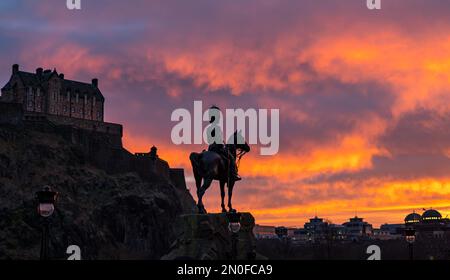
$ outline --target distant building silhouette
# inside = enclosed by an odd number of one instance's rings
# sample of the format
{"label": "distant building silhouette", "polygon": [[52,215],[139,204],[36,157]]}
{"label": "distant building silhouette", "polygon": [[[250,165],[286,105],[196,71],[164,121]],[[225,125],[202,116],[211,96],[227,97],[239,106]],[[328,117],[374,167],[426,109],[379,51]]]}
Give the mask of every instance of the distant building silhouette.
{"label": "distant building silhouette", "polygon": [[410,214],[405,217],[405,226],[415,228],[417,237],[421,239],[439,238],[443,238],[447,235],[450,235],[450,219],[446,218],[443,218],[440,212],[434,209],[426,209],[421,216],[414,212]]}
{"label": "distant building silhouette", "polygon": [[[305,223],[303,228],[288,228],[288,233],[287,237],[292,239],[296,243],[319,243],[330,242],[330,240],[341,241],[347,240],[354,241],[371,238],[373,234],[373,230],[372,225],[364,221],[363,218],[355,217],[349,219],[349,221],[341,225],[332,223],[329,221],[315,216]],[[262,226],[258,225],[255,232],[257,238],[273,238],[276,234],[276,227]]]}
{"label": "distant building silhouette", "polygon": [[356,216],[355,217],[348,219],[350,220],[342,225],[345,227],[345,230],[347,238],[349,238],[353,240],[358,240],[362,238],[370,237],[373,233],[373,229],[372,225],[363,220],[364,219]]}
{"label": "distant building silhouette", "polygon": [[256,224],[253,230],[253,231],[257,239],[273,239],[277,238],[277,236],[275,232],[275,226],[270,226],[260,225]]}
{"label": "distant building silhouette", "polygon": [[[287,235],[293,245],[318,244],[331,244],[334,242],[346,243],[373,240],[385,241],[392,240],[397,240],[400,242],[405,242],[405,229],[413,227],[416,231],[416,236],[419,243],[431,245],[432,244],[443,244],[450,241],[450,219],[442,217],[441,213],[434,209],[424,209],[424,213],[421,215],[415,212],[408,214],[404,219],[404,223],[392,224],[383,224],[376,229],[362,218],[357,216],[351,218],[346,222],[341,225],[315,216],[305,223],[303,228],[288,228],[293,233]],[[255,230],[255,234],[257,239],[277,238],[276,230],[283,227],[267,226],[256,225]]]}
{"label": "distant building silhouette", "polygon": [[405,217],[404,221],[406,225],[410,225],[420,223],[421,219],[422,219],[421,215],[414,212],[410,214],[409,214]]}
{"label": "distant building silhouette", "polygon": [[[322,239],[323,239],[329,224],[323,220],[323,219],[316,216],[312,218],[309,221],[304,224],[304,231],[307,235],[307,240],[311,242],[316,242]],[[301,239],[303,240],[306,238],[302,237]],[[301,231],[296,233],[301,234]]]}
{"label": "distant building silhouette", "polygon": [[381,225],[379,229],[373,229],[373,234],[372,238],[374,239],[383,240],[392,240],[404,238],[403,233],[404,235],[405,224],[390,224],[384,223],[386,224]]}

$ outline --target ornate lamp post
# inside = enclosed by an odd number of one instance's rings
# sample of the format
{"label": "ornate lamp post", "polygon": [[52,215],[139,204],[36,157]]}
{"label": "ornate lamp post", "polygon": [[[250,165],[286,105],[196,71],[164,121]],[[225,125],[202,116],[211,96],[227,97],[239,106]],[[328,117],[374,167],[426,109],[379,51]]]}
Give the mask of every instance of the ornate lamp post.
{"label": "ornate lamp post", "polygon": [[227,212],[228,224],[228,228],[231,234],[232,248],[231,247],[232,250],[231,255],[233,260],[237,260],[237,250],[238,234],[241,228],[241,222],[240,224],[241,217],[241,213],[233,212],[229,212],[228,214]]}
{"label": "ornate lamp post", "polygon": [[416,230],[414,228],[410,227],[405,229],[405,238],[408,243],[409,251],[409,259],[412,260],[413,260],[413,245],[415,241],[416,237],[415,234]]}
{"label": "ornate lamp post", "polygon": [[48,260],[49,234],[49,217],[54,213],[55,207],[54,205],[57,199],[58,193],[51,190],[50,186],[44,186],[41,191],[36,192],[36,197],[38,201],[38,205],[37,210],[38,214],[42,217],[42,234],[41,245],[40,260]]}

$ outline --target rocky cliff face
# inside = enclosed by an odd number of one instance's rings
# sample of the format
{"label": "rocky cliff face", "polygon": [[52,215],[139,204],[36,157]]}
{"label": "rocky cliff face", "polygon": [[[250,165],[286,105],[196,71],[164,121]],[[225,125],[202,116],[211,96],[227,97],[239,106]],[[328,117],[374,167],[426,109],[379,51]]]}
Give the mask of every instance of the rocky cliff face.
{"label": "rocky cliff face", "polygon": [[56,211],[51,218],[50,259],[67,259],[66,248],[70,245],[79,245],[83,259],[158,259],[169,251],[170,246],[176,238],[173,225],[179,215],[195,213],[195,203],[186,188],[173,180],[157,178],[144,179],[134,171],[107,173],[87,156],[83,147],[54,132],[56,128],[48,129],[35,129],[33,125],[23,126],[0,125],[0,259],[39,259],[41,224],[36,212],[35,192],[41,189],[43,185],[51,185],[55,191],[60,193]]}

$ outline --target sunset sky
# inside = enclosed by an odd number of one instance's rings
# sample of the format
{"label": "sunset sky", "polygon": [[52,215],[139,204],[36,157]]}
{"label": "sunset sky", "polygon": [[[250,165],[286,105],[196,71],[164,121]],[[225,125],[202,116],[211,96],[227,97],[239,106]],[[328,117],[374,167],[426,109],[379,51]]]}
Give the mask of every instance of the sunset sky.
{"label": "sunset sky", "polygon": [[[19,63],[21,70],[32,72],[39,67],[55,69],[69,79],[90,82],[93,77],[99,78],[99,86],[106,98],[106,120],[124,124],[124,146],[132,152],[147,152],[153,144],[158,147],[160,156],[173,167],[185,167],[189,189],[195,190],[188,156],[190,152],[205,149],[204,145],[177,146],[171,143],[170,132],[175,123],[170,120],[171,112],[179,107],[193,110],[193,100],[202,100],[204,106],[217,105],[222,108],[272,108],[280,110],[280,152],[275,156],[259,156],[257,147],[241,161],[240,174],[244,179],[235,186],[234,207],[241,211],[251,211],[258,224],[300,226],[315,214],[340,224],[356,213],[377,226],[383,223],[401,223],[406,213],[432,207],[446,216],[450,209],[450,1],[430,0],[382,0],[382,11],[367,10],[365,0],[221,0],[173,0],[143,1],[82,0],[82,11],[66,10],[65,0],[1,0],[0,5],[0,82],[4,85],[10,77],[12,64]],[[218,211],[220,207],[219,187],[215,182],[204,198],[207,210]]]}

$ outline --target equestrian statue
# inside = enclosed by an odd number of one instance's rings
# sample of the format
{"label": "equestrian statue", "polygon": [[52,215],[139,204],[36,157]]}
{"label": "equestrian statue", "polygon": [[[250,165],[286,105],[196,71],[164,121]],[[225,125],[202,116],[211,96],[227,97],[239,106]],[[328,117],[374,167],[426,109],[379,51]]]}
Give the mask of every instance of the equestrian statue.
{"label": "equestrian statue", "polygon": [[[250,147],[245,141],[240,132],[236,131],[225,144],[223,142],[221,128],[210,125],[207,131],[209,147],[207,151],[203,150],[200,154],[194,152],[190,154],[190,159],[193,169],[198,198],[197,205],[200,214],[206,214],[207,212],[203,204],[202,199],[206,191],[214,180],[219,181],[221,196],[221,204],[222,212],[227,212],[224,201],[225,197],[225,185],[227,185],[228,191],[228,206],[229,212],[235,212],[236,210],[232,208],[231,202],[233,189],[235,182],[241,180],[238,174],[238,164],[242,156],[250,151]],[[218,123],[220,116],[220,109],[214,106],[209,109],[210,124]]]}

